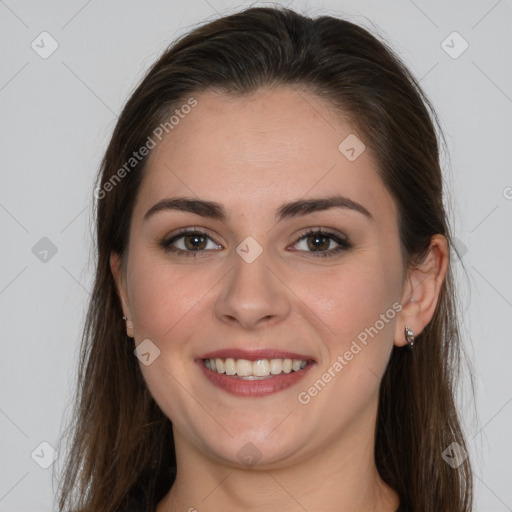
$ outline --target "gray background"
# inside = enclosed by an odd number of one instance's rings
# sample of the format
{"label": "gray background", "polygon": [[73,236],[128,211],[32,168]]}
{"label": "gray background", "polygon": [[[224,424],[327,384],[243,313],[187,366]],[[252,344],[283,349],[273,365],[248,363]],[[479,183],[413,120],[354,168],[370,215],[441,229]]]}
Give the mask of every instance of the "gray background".
{"label": "gray background", "polygon": [[[229,13],[250,3],[225,0],[155,1],[30,1],[0,0],[0,38],[2,47],[0,72],[1,160],[0,215],[1,237],[0,298],[1,353],[0,362],[0,511],[52,511],[54,472],[62,458],[45,470],[39,464],[51,463],[51,449],[44,442],[56,447],[69,410],[79,338],[91,282],[91,202],[94,176],[120,109],[148,66],[174,38],[201,21]],[[460,399],[474,463],[477,512],[512,512],[511,460],[512,392],[510,365],[512,353],[509,319],[512,315],[512,174],[511,170],[512,100],[512,0],[453,1],[399,0],[387,1],[289,1],[290,6],[314,16],[321,13],[341,15],[385,37],[418,78],[437,109],[448,140],[450,160],[444,159],[455,231],[468,277],[457,262],[463,314],[463,334],[477,375],[476,414],[471,397],[465,390]],[[50,38],[39,35],[46,30],[58,44],[57,50],[45,60],[39,54],[52,48]],[[470,47],[456,59],[466,40]],[[463,37],[450,36],[455,30]]]}

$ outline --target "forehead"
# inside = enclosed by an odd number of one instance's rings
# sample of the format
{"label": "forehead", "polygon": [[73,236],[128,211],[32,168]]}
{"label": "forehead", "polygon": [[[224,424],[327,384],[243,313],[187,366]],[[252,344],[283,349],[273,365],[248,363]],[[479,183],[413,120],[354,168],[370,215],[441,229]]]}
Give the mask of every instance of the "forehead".
{"label": "forehead", "polygon": [[169,132],[150,154],[138,200],[138,206],[147,208],[160,199],[177,195],[187,195],[224,203],[227,210],[250,209],[258,205],[259,210],[303,197],[317,197],[340,193],[366,205],[370,211],[385,209],[393,214],[394,209],[391,199],[378,176],[378,165],[367,146],[363,151],[364,135],[356,134],[349,120],[312,93],[285,86],[274,89],[262,89],[248,95],[236,96],[209,91],[194,96],[198,104],[186,114],[182,114]]}

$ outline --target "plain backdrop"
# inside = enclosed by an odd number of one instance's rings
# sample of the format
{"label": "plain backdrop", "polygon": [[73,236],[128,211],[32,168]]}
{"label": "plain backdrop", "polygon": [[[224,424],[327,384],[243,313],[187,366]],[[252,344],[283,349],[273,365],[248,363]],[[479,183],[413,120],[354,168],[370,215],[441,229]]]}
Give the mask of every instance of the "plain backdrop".
{"label": "plain backdrop", "polygon": [[[0,363],[0,511],[48,511],[53,509],[55,467],[52,456],[67,418],[76,370],[77,353],[92,276],[92,183],[119,111],[147,68],[173,39],[199,24],[251,4],[227,0],[147,1],[113,1],[91,0],[44,1],[0,0],[1,65],[0,70],[0,224],[1,228],[0,301],[1,352]],[[512,396],[510,319],[512,315],[512,166],[512,0],[453,1],[397,0],[382,2],[365,0],[291,1],[288,5],[308,15],[332,14],[365,26],[388,41],[420,81],[436,108],[448,141],[449,157],[443,163],[457,243],[467,275],[456,261],[460,289],[464,339],[476,373],[476,414],[471,396],[464,392],[459,399],[471,448],[476,484],[476,512],[512,512],[511,459]]]}

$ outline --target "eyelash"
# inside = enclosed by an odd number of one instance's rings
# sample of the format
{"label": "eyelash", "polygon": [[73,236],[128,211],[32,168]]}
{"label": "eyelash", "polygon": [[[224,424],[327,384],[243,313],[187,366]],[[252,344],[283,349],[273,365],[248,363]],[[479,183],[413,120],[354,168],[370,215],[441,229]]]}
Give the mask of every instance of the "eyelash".
{"label": "eyelash", "polygon": [[[351,249],[352,245],[348,239],[342,238],[333,233],[324,230],[320,228],[313,229],[309,228],[301,233],[294,245],[306,238],[312,235],[319,235],[330,239],[337,243],[339,246],[328,251],[298,251],[301,252],[308,252],[314,257],[331,257],[343,251]],[[199,253],[205,252],[206,250],[199,250],[195,251],[189,250],[186,251],[172,246],[175,241],[188,235],[196,235],[205,236],[218,245],[207,233],[200,230],[191,230],[188,228],[184,228],[170,238],[163,240],[160,244],[165,251],[188,257],[197,257]]]}

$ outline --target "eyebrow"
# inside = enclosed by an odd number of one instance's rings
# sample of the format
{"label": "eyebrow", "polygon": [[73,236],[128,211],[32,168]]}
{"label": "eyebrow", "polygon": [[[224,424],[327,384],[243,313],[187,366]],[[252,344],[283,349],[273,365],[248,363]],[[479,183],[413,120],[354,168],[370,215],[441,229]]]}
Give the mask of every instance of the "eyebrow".
{"label": "eyebrow", "polygon": [[[362,205],[346,197],[339,195],[326,197],[306,199],[302,199],[286,203],[279,207],[276,213],[276,219],[278,222],[286,218],[301,216],[316,212],[328,210],[334,208],[339,208],[352,210],[361,213],[370,220],[374,219],[370,212]],[[193,213],[201,216],[223,221],[227,220],[227,213],[223,206],[216,202],[184,197],[177,197],[163,199],[150,208],[144,216],[144,221],[159,212],[173,210]]]}

